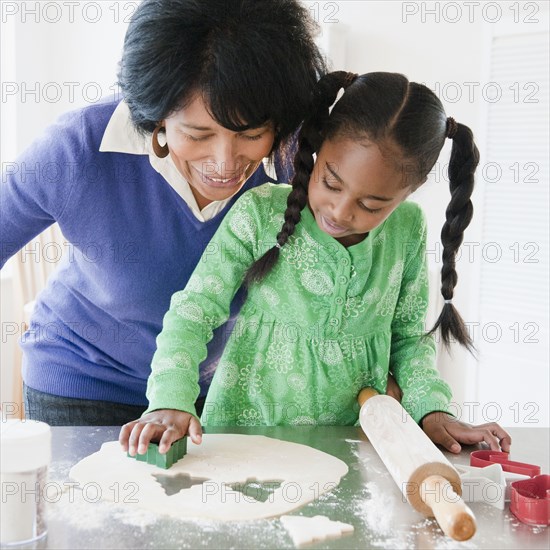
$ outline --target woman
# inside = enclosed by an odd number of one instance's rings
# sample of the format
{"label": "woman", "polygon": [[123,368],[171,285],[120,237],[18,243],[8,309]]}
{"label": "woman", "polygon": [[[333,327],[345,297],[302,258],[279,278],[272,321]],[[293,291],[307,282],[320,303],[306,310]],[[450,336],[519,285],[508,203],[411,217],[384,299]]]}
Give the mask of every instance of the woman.
{"label": "woman", "polygon": [[[145,0],[137,9],[127,31],[119,73],[123,101],[108,100],[65,115],[24,153],[18,162],[44,167],[31,178],[11,173],[2,186],[0,212],[2,241],[0,265],[41,231],[56,221],[72,247],[37,300],[29,331],[22,337],[24,393],[27,417],[57,425],[120,425],[141,414],[146,408],[145,388],[157,337],[172,294],[185,285],[205,249],[213,261],[222,261],[207,245],[232,203],[246,190],[268,181],[288,181],[288,173],[265,174],[263,158],[280,159],[306,110],[311,91],[326,67],[313,41],[314,24],[298,0],[210,0]],[[229,329],[228,324],[218,330],[201,369],[200,407]],[[233,303],[233,315],[239,307],[238,297]]]}

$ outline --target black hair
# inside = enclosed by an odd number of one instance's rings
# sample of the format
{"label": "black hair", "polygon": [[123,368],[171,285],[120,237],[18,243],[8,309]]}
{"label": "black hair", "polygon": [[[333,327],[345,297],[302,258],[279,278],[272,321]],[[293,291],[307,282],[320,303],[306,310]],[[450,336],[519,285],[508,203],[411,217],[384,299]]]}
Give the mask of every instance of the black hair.
{"label": "black hair", "polygon": [[[307,203],[309,181],[314,165],[313,154],[318,153],[324,140],[338,138],[365,140],[376,143],[385,157],[402,171],[405,184],[414,190],[424,182],[436,162],[448,135],[454,135],[449,168],[451,199],[446,211],[446,219],[441,235],[443,245],[442,294],[446,301],[452,300],[457,280],[454,257],[463,239],[464,231],[472,219],[473,207],[470,198],[473,191],[475,170],[479,162],[479,154],[470,128],[452,121],[451,126],[438,97],[426,86],[409,81],[402,74],[376,72],[350,78],[350,73],[338,71],[326,75],[319,80],[310,112],[303,124],[299,136],[299,147],[295,157],[292,190],[288,197],[283,226],[277,236],[277,243],[248,269],[245,281],[248,285],[262,280],[277,262],[281,249],[293,233],[301,218],[301,212]],[[448,346],[453,338],[471,351],[473,344],[462,319],[452,303],[446,302],[438,319],[428,334],[440,329],[443,342]],[[343,86],[346,90],[329,114],[329,109]]]}
{"label": "black hair", "polygon": [[130,110],[133,123],[142,132],[152,132],[159,122],[191,101],[196,93],[200,93],[211,115],[220,125],[233,131],[240,131],[261,126],[270,120],[275,126],[274,150],[297,130],[311,99],[312,92],[317,81],[326,71],[325,62],[314,41],[317,26],[304,6],[297,0],[143,0],[134,14],[127,30],[118,76],[119,84]]}

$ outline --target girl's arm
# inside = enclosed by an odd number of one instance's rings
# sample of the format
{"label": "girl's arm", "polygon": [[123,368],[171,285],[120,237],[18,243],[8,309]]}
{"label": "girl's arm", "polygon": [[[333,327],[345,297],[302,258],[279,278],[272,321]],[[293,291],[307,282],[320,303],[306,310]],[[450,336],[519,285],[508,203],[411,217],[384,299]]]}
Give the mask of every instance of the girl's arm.
{"label": "girl's arm", "polygon": [[417,244],[413,243],[404,248],[411,251],[405,265],[401,288],[392,326],[392,349],[390,361],[390,368],[403,392],[402,404],[415,420],[420,424],[431,440],[452,452],[457,453],[461,450],[460,443],[467,444],[486,442],[492,449],[510,451],[511,437],[496,423],[473,426],[460,421],[449,414],[449,407],[452,396],[450,388],[440,377],[435,365],[436,354],[433,336],[425,337],[425,320],[428,303],[428,290],[427,263],[425,258],[426,238],[426,225],[420,211],[421,216],[418,230],[410,234],[419,236]]}
{"label": "girl's arm", "polygon": [[213,330],[224,323],[229,316],[232,299],[243,282],[246,271],[261,252],[261,242],[265,232],[259,211],[264,209],[262,201],[269,202],[257,194],[255,189],[244,194],[234,205],[207,246],[184,290],[175,293],[172,297],[170,307],[163,320],[163,328],[157,339],[157,348],[152,361],[152,370],[147,387],[148,409],[140,419],[129,423],[122,427],[119,438],[123,448],[133,454],[138,450],[144,453],[151,440],[160,438],[160,452],[167,451],[171,443],[188,433],[195,443],[200,443],[201,430],[194,404],[199,393],[199,364],[207,357],[207,344],[212,338]]}
{"label": "girl's arm", "polygon": [[494,422],[474,426],[460,421],[449,414],[442,412],[432,412],[425,416],[420,423],[423,429],[433,442],[439,444],[448,450],[454,453],[458,453],[462,450],[460,443],[471,445],[484,442],[493,450],[509,452],[511,445],[511,437],[504,429]]}
{"label": "girl's arm", "polygon": [[415,215],[416,223],[412,230],[402,232],[411,241],[402,243],[402,250],[406,251],[399,295],[392,323],[392,339],[389,369],[393,374],[403,394],[402,405],[417,423],[427,414],[434,411],[447,411],[452,397],[451,389],[440,377],[436,367],[436,350],[434,338],[424,336],[427,331],[425,324],[428,302],[428,288],[427,265],[425,254],[427,229],[422,211],[418,208]]}

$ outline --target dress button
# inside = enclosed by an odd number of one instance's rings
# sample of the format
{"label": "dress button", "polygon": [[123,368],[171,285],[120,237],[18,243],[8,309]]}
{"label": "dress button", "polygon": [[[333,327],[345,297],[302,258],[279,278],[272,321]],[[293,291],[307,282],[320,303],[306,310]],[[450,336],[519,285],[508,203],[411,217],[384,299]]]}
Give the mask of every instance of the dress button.
{"label": "dress button", "polygon": [[347,277],[343,276],[340,276],[339,278],[339,282],[342,284],[346,284],[348,281]]}
{"label": "dress button", "polygon": [[342,260],[342,264],[345,266],[348,266],[350,262],[348,258],[343,258]]}
{"label": "dress button", "polygon": [[339,297],[337,297],[335,301],[337,305],[342,305],[344,301],[343,298]]}
{"label": "dress button", "polygon": [[337,326],[339,324],[339,320],[337,318],[334,318],[330,319],[330,324],[333,326]]}

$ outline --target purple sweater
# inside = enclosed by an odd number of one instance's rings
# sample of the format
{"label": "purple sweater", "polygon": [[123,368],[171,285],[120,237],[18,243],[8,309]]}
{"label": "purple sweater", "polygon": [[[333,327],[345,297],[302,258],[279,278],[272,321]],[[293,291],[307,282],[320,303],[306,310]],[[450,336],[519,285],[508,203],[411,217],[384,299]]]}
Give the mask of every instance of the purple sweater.
{"label": "purple sweater", "polygon": [[[147,155],[99,152],[101,140],[117,102],[109,100],[65,115],[40,138],[3,174],[0,198],[0,266],[37,234],[56,221],[69,243],[62,262],[38,297],[29,330],[22,338],[24,382],[31,388],[56,395],[146,406],[145,390],[156,339],[173,293],[183,288],[211,238],[230,207],[245,190],[271,180],[261,166],[229,204],[211,220],[202,223],[194,216],[185,202],[162,176],[152,168]],[[209,357],[201,366],[201,395],[205,394],[228,330],[227,325],[218,329],[209,349]],[[235,299],[232,312],[235,316],[240,300]]]}

